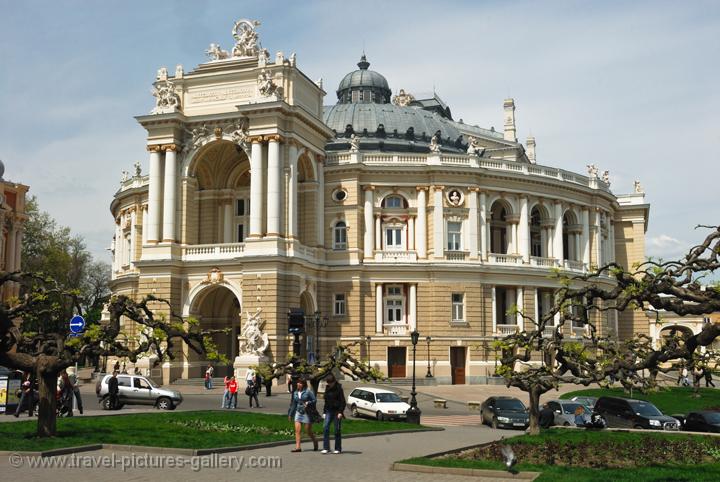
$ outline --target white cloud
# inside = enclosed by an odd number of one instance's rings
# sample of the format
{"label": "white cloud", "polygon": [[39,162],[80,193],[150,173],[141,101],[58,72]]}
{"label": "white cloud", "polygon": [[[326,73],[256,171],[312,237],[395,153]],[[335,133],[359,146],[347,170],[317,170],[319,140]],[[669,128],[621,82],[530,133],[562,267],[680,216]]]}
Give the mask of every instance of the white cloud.
{"label": "white cloud", "polygon": [[690,244],[672,237],[665,234],[661,234],[658,236],[647,238],[646,242],[647,252],[646,254],[650,257],[659,258],[666,260],[678,259],[688,252]]}

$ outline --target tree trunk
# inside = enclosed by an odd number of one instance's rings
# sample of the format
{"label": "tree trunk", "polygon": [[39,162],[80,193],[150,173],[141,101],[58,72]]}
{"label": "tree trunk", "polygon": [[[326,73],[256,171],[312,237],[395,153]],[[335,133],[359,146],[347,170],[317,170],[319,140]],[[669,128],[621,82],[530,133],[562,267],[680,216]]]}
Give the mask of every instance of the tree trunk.
{"label": "tree trunk", "polygon": [[532,435],[540,435],[539,416],[539,404],[541,392],[540,388],[536,386],[531,386],[529,393],[529,433]]}
{"label": "tree trunk", "polygon": [[37,437],[52,437],[56,435],[56,401],[57,379],[57,373],[47,370],[46,364],[41,358],[37,365],[36,374],[39,386],[39,402],[37,432]]}

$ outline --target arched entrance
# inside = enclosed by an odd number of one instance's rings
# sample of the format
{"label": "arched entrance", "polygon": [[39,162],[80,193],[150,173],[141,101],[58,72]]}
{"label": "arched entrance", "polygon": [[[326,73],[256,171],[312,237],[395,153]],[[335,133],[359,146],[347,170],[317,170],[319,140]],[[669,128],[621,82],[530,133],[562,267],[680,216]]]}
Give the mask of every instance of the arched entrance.
{"label": "arched entrance", "polygon": [[315,346],[316,340],[314,323],[310,320],[313,320],[315,309],[315,304],[311,293],[306,290],[300,295],[300,305],[305,315],[305,333],[303,337],[301,337],[300,352],[300,357],[304,359],[308,359],[308,353],[315,353]]}
{"label": "arched entrance", "polygon": [[[215,345],[218,352],[227,359],[227,363],[212,363],[215,367],[215,376],[232,375],[233,361],[237,355],[238,347],[237,340],[240,328],[240,319],[241,307],[238,299],[233,291],[223,285],[216,285],[207,287],[195,296],[190,307],[190,315],[199,321],[202,330],[226,330],[212,335],[212,341]],[[207,360],[203,360],[195,353],[191,351],[187,355],[191,367],[189,377],[203,376],[207,365]]]}

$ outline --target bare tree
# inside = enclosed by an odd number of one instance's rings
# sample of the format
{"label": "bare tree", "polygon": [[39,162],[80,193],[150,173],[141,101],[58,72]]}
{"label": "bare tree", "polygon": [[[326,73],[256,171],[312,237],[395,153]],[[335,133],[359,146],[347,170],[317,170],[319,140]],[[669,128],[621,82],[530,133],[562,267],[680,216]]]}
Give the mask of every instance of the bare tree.
{"label": "bare tree", "polygon": [[[534,319],[521,313],[526,325],[531,325],[532,329],[509,335],[494,345],[501,352],[498,373],[506,378],[507,385],[517,387],[529,393],[530,411],[530,433],[539,433],[539,397],[562,383],[606,386],[610,377],[618,380],[627,388],[635,387],[646,388],[655,384],[657,372],[669,370],[668,364],[684,361],[691,366],[696,364],[701,367],[704,359],[698,355],[699,348],[709,346],[720,334],[720,323],[706,323],[699,334],[674,335],[659,347],[654,347],[649,336],[638,334],[628,340],[620,341],[606,334],[598,336],[597,321],[604,312],[643,309],[653,311],[659,316],[660,310],[671,311],[681,316],[706,314],[720,311],[720,290],[718,286],[704,286],[700,284],[720,268],[720,227],[700,226],[712,230],[702,243],[690,249],[687,255],[677,261],[648,260],[628,270],[613,262],[586,274],[571,276],[558,274],[559,287],[554,306],[540,318]],[[569,323],[581,324],[587,331],[581,342],[564,341],[563,328]],[[650,377],[638,376],[645,371],[649,371]],[[547,327],[552,327],[552,334],[547,334]],[[554,325],[556,317],[560,323]]]}
{"label": "bare tree", "polygon": [[[178,345],[186,344],[194,351],[209,358],[218,356],[212,351],[211,334],[224,330],[202,331],[196,321],[184,319],[172,311],[169,301],[151,296],[135,301],[125,296],[112,297],[108,305],[110,319],[108,323],[92,325],[81,335],[69,338],[65,316],[68,299],[79,314],[83,304],[77,294],[60,289],[54,281],[34,274],[1,272],[0,287],[6,283],[20,283],[23,287],[23,298],[12,303],[0,305],[0,365],[34,374],[39,384],[39,404],[37,436],[47,437],[56,435],[56,384],[59,372],[88,356],[112,356],[125,357],[135,363],[140,356],[156,355],[156,363],[166,359],[173,359],[178,351]],[[132,338],[123,332],[121,325],[122,319],[131,320],[141,328],[141,334]],[[30,331],[23,325],[30,320],[35,331]]]}

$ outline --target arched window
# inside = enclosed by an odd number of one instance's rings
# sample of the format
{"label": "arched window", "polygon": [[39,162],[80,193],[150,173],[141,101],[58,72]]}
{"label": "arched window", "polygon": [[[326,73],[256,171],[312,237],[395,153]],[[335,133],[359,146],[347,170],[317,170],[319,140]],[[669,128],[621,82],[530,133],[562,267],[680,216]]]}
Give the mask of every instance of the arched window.
{"label": "arched window", "polygon": [[343,250],[347,249],[347,227],[345,221],[338,221],[335,225],[333,229],[333,249],[338,250]]}
{"label": "arched window", "polygon": [[383,201],[382,207],[388,209],[403,209],[408,208],[404,198],[398,195],[391,195],[386,197]]}

